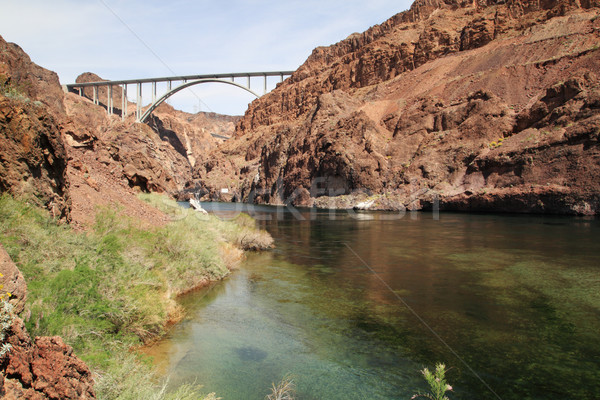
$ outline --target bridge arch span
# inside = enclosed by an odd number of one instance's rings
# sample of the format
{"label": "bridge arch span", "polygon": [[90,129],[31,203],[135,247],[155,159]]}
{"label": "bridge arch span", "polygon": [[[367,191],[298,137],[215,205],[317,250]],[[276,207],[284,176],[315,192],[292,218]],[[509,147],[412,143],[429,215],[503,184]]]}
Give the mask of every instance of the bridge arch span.
{"label": "bridge arch span", "polygon": [[190,81],[182,84],[168,91],[151,104],[149,108],[142,114],[138,121],[142,123],[147,119],[156,108],[170,97],[182,90],[192,86],[204,83],[222,83],[234,86],[244,90],[258,98],[261,96],[249,88],[233,81],[223,79],[213,78],[204,78]]}

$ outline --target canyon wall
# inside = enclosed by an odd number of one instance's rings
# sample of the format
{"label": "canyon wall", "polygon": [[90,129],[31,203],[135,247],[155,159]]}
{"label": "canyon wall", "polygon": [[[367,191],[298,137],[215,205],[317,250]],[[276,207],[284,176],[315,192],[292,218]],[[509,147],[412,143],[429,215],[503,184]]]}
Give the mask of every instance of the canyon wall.
{"label": "canyon wall", "polygon": [[194,174],[207,198],[218,198],[221,188],[228,188],[229,198],[263,203],[331,207],[351,207],[366,198],[373,198],[372,207],[386,209],[428,209],[437,201],[442,209],[582,214],[593,214],[599,211],[598,115],[600,19],[597,1],[454,1],[416,1],[410,9],[361,34],[354,34],[332,46],[317,49],[292,76],[270,93],[254,101],[238,125],[234,138],[215,150],[209,162],[196,167]]}
{"label": "canyon wall", "polygon": [[[125,214],[151,225],[162,225],[168,218],[136,197],[140,191],[166,192],[174,196],[192,186],[193,167],[196,163],[205,162],[210,152],[231,135],[239,118],[206,113],[190,114],[175,110],[167,104],[161,105],[155,112],[148,124],[136,124],[132,114],[122,121],[119,107],[112,116],[106,114],[106,88],[99,90],[100,105],[93,105],[91,88],[85,91],[85,97],[63,92],[56,74],[35,64],[18,45],[5,42],[0,36],[0,147],[0,192],[8,192],[17,197],[25,197],[50,210],[53,216],[83,228],[92,224],[98,207],[119,205]],[[100,77],[92,73],[85,73],[78,77],[77,82],[101,81]],[[120,107],[122,93],[119,87],[114,87],[113,103]],[[135,105],[131,102],[128,110],[135,110]]]}

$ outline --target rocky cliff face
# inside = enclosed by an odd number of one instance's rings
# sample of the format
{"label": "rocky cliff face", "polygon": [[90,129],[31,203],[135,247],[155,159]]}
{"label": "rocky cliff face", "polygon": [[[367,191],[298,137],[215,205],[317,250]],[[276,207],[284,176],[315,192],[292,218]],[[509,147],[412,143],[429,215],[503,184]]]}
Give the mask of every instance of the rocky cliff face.
{"label": "rocky cliff face", "polygon": [[[19,46],[6,42],[0,38],[0,192],[9,192],[16,196],[26,196],[49,209],[54,216],[82,227],[92,224],[98,206],[119,204],[125,214],[155,225],[166,222],[166,216],[138,200],[136,194],[140,191],[178,193],[190,186],[193,166],[200,161],[205,161],[208,153],[233,132],[237,118],[206,114],[192,115],[177,111],[165,104],[156,110],[150,125],[134,123],[132,115],[122,122],[120,117],[122,93],[118,87],[114,89],[115,116],[108,116],[105,111],[106,90],[99,90],[100,105],[94,105],[92,101],[92,89],[86,89],[87,99],[72,93],[63,93],[56,74],[35,64]],[[78,78],[79,82],[103,80],[95,74],[85,73]],[[136,108],[130,103],[130,110]]]}
{"label": "rocky cliff face", "polygon": [[318,48],[294,74],[271,93],[255,101],[238,125],[235,139],[222,146],[204,166],[196,167],[196,177],[203,181],[205,191],[215,196],[221,187],[229,187],[236,197],[259,202],[344,207],[355,204],[342,195],[353,194],[356,199],[373,196],[373,207],[418,209],[431,207],[438,198],[443,209],[593,214],[600,211],[597,180],[599,172],[598,121],[600,17],[597,1],[423,1],[419,0],[408,10],[361,34],[355,34],[328,48]]}
{"label": "rocky cliff face", "polygon": [[41,104],[34,103],[30,100],[24,101],[6,92],[0,94],[0,192],[9,192],[16,196],[26,195],[36,199],[43,206],[47,207],[56,218],[70,220],[70,197],[68,193],[69,182],[66,172],[67,164],[67,151],[61,137],[60,130],[56,120]]}

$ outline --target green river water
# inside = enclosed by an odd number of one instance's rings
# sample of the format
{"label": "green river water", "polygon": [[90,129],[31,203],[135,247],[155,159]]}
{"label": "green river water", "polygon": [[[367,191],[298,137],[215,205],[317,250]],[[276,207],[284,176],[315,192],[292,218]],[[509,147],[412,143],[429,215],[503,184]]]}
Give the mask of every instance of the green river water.
{"label": "green river water", "polygon": [[[206,392],[215,392],[225,400],[264,399],[272,383],[289,374],[297,385],[297,399],[409,399],[414,393],[428,389],[418,370],[443,361],[449,369],[447,379],[455,387],[450,399],[600,399],[600,220],[589,218],[536,216],[452,214],[409,213],[402,217],[385,213],[309,212],[291,213],[268,207],[253,207],[260,225],[271,233],[277,245],[275,250],[249,255],[243,265],[225,281],[183,298],[188,317],[170,331],[166,339],[147,350],[173,386],[186,382],[202,384]],[[235,205],[206,203],[206,207],[229,217]]]}

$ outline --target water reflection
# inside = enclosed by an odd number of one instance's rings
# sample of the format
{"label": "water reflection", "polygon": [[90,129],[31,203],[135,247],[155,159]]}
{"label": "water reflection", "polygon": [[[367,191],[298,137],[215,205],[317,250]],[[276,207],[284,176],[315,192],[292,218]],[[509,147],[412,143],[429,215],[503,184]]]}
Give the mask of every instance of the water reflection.
{"label": "water reflection", "polygon": [[[151,350],[177,381],[197,380],[226,399],[264,398],[270,384],[288,373],[295,374],[301,398],[387,399],[407,398],[423,385],[417,370],[441,360],[453,368],[449,374],[458,398],[494,398],[493,394],[457,359],[453,353],[397,300],[399,295],[504,399],[593,398],[600,388],[600,246],[600,227],[597,220],[580,218],[444,214],[436,220],[431,213],[416,214],[393,220],[384,214],[372,214],[372,220],[341,212],[301,210],[304,220],[275,208],[259,208],[252,210],[276,239],[276,250],[250,256],[244,267],[225,282],[206,292],[185,298],[189,319],[175,328],[168,339]],[[219,204],[225,218],[237,212]],[[381,281],[392,287],[392,293]]]}

